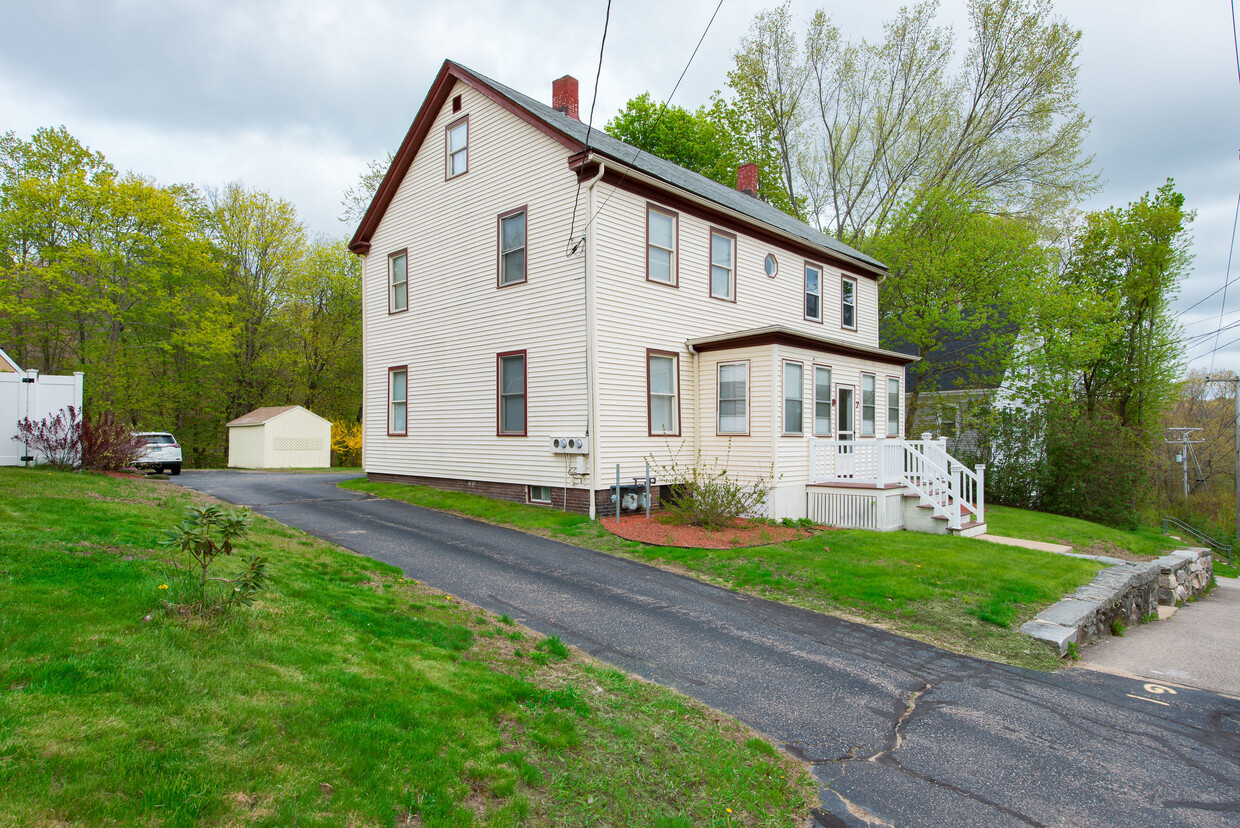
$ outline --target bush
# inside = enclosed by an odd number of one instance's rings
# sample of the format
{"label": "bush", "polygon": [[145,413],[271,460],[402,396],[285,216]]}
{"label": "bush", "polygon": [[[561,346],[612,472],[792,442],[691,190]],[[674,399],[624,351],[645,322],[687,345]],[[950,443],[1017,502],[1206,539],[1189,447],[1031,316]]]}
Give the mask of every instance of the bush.
{"label": "bush", "polygon": [[115,471],[132,466],[144,450],[141,440],[134,435],[126,424],[117,420],[111,412],[104,412],[97,415],[84,418],[80,424],[81,468],[111,471]]}
{"label": "bush", "polygon": [[710,464],[704,463],[700,450],[693,465],[680,464],[678,451],[669,465],[664,466],[651,459],[651,466],[666,482],[672,495],[665,506],[673,523],[699,526],[710,530],[729,529],[739,518],[757,516],[763,509],[767,498],[776,481],[772,476],[764,476],[746,482],[728,472],[726,457],[721,466],[717,458]]}
{"label": "bush", "polygon": [[331,437],[332,457],[332,464],[338,466],[352,467],[361,465],[362,439],[362,426],[360,422],[350,423],[344,420],[333,420]]}
{"label": "bush", "polygon": [[1154,457],[1146,435],[1134,428],[1123,426],[1117,418],[1107,412],[1095,411],[1092,416],[1081,412],[1057,412],[1048,417],[1046,438],[1047,482],[1042,505],[1046,511],[1128,529],[1140,526],[1142,510],[1149,503],[1153,488]]}
{"label": "bush", "polygon": [[28,417],[18,420],[17,427],[18,433],[13,439],[18,442],[23,442],[36,457],[41,455],[45,462],[58,470],[72,470],[78,467],[81,459],[81,426],[78,410],[73,406],[35,422]]}
{"label": "bush", "polygon": [[[250,605],[258,592],[265,588],[267,577],[265,558],[257,556],[246,558],[247,567],[237,578],[211,577],[208,570],[219,556],[232,556],[236,541],[249,533],[251,516],[245,509],[230,511],[218,505],[204,507],[186,507],[184,520],[177,527],[167,530],[162,545],[175,547],[188,554],[199,570],[191,574],[183,603],[168,605],[184,613],[208,618],[228,612],[235,604]],[[225,589],[209,591],[209,584],[221,584]]]}

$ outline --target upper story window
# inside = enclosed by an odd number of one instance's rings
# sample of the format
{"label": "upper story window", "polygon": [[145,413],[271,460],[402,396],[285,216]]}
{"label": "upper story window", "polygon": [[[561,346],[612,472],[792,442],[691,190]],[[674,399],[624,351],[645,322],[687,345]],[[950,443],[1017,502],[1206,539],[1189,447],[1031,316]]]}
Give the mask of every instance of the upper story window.
{"label": "upper story window", "polygon": [[650,436],[679,436],[678,365],[678,355],[668,352],[648,351],[648,395],[649,429]]}
{"label": "upper story window", "polygon": [[767,254],[764,261],[764,270],[768,277],[775,278],[778,273],[778,264],[777,260],[773,254]]}
{"label": "upper story window", "polygon": [[451,178],[465,173],[468,169],[468,136],[469,130],[468,115],[448,125],[446,129],[446,178]]}
{"label": "upper story window", "polygon": [[804,314],[806,320],[822,322],[822,306],[821,302],[822,284],[822,272],[820,268],[806,262],[805,269],[805,301]]}
{"label": "upper story window", "polygon": [[898,436],[900,432],[900,379],[888,377],[887,382],[887,436]]}
{"label": "upper story window", "polygon": [[389,369],[388,382],[389,409],[388,416],[388,436],[403,436],[407,434],[407,366],[400,366]]}
{"label": "upper story window", "polygon": [[748,410],[748,362],[718,364],[717,399],[717,433],[722,434],[749,434]]}
{"label": "upper story window", "polygon": [[522,207],[499,216],[499,246],[498,285],[501,287],[526,281],[526,208]]}
{"label": "upper story window", "polygon": [[876,380],[874,374],[861,374],[861,436],[875,436],[876,399]]}
{"label": "upper story window", "polygon": [[499,436],[526,436],[526,351],[497,354],[498,410],[498,424],[497,432]]}
{"label": "upper story window", "polygon": [[799,436],[803,434],[803,364],[795,362],[785,362],[783,366],[784,406],[783,434]]}
{"label": "upper story window", "polygon": [[675,286],[677,282],[677,258],[678,214],[648,204],[647,211],[647,280]]}
{"label": "upper story window", "polygon": [[710,254],[711,258],[710,277],[710,296],[735,302],[735,235],[713,228],[710,233]]}
{"label": "upper story window", "polygon": [[831,368],[822,366],[814,366],[814,413],[813,432],[815,436],[828,437],[832,435],[831,415],[832,411],[832,377]]}
{"label": "upper story window", "polygon": [[402,250],[390,255],[388,260],[389,268],[389,313],[407,310],[408,304],[407,250]]}
{"label": "upper story window", "polygon": [[848,277],[841,277],[841,324],[844,328],[856,330],[857,326],[856,315],[856,294],[857,288],[856,281]]}

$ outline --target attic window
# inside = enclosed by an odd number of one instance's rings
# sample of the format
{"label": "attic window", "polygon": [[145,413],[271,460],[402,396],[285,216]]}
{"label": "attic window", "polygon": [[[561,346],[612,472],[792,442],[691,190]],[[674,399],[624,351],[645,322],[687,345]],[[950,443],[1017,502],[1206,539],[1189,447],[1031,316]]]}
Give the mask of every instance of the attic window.
{"label": "attic window", "polygon": [[462,107],[462,96],[458,94],[452,98],[452,110],[454,114],[460,111]]}
{"label": "attic window", "polygon": [[467,172],[468,168],[468,114],[466,116],[448,125],[446,129],[446,178],[452,178]]}

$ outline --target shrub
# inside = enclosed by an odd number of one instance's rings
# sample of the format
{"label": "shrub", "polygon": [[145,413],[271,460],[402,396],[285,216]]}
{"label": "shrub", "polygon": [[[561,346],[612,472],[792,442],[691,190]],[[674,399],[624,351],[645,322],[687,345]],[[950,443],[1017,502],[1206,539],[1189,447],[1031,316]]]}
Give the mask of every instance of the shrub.
{"label": "shrub", "polygon": [[351,423],[344,420],[332,420],[331,444],[333,457],[332,461],[335,466],[361,466],[362,438],[362,426],[360,422]]}
{"label": "shrub", "polygon": [[117,420],[111,412],[104,412],[100,414],[83,418],[80,426],[81,468],[114,471],[132,466],[142,453],[143,445],[126,424]]}
{"label": "shrub", "polygon": [[[228,511],[218,504],[206,507],[186,507],[184,520],[177,527],[167,530],[163,545],[175,547],[188,554],[198,568],[195,584],[192,572],[188,600],[176,608],[205,617],[225,613],[237,604],[250,605],[257,592],[265,588],[267,575],[265,558],[255,556],[246,559],[247,567],[238,577],[230,578],[209,576],[210,565],[221,556],[231,556],[237,540],[249,532],[251,515],[245,510]],[[208,592],[208,584],[224,584],[224,591]]]}
{"label": "shrub", "polygon": [[1139,526],[1142,509],[1148,502],[1153,490],[1153,457],[1148,441],[1138,429],[1123,426],[1117,418],[1107,412],[1097,411],[1090,415],[1083,412],[1062,412],[1053,412],[1047,419],[1046,450],[1048,472],[1043,505],[1046,511],[1129,529]]}
{"label": "shrub", "polygon": [[78,410],[73,405],[36,422],[27,417],[17,421],[18,434],[13,437],[14,441],[23,442],[36,457],[41,456],[44,462],[59,470],[71,470],[77,468],[81,458],[81,426]]}
{"label": "shrub", "polygon": [[666,482],[672,495],[665,504],[670,518],[674,523],[698,526],[711,530],[729,529],[739,518],[754,516],[762,510],[768,496],[776,481],[773,476],[764,476],[745,481],[729,473],[726,456],[721,465],[716,457],[710,464],[704,461],[700,450],[693,464],[680,464],[678,449],[669,465],[664,466],[651,459],[651,465]]}

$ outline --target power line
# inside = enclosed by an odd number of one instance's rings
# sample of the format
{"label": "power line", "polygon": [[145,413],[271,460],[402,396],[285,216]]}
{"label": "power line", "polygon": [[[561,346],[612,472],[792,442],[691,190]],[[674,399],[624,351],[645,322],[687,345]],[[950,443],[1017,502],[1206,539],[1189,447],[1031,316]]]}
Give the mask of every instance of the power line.
{"label": "power line", "polygon": [[[1190,311],[1219,293],[1225,291],[1228,286],[1234,281],[1240,280],[1240,276],[1235,280],[1226,280],[1224,285],[1196,302],[1192,305],[1177,313],[1173,319],[1177,319],[1181,316]],[[1238,196],[1236,216],[1233,220],[1233,248],[1234,246],[1234,240],[1236,220],[1240,218],[1240,194]],[[1231,255],[1229,251],[1229,266]]]}
{"label": "power line", "polygon": [[[593,118],[598,94],[604,52],[610,17],[611,0],[608,0],[605,15],[604,27],[600,45],[598,63],[585,141],[585,146],[588,151]],[[569,243],[571,246],[575,233],[575,219],[581,188],[581,181],[579,177],[574,202],[574,206],[570,226]],[[569,256],[576,250],[575,246],[570,248]]]}
{"label": "power line", "polygon": [[[704,30],[670,94],[663,103],[650,128],[652,132],[668,109],[671,100],[674,96],[708,33],[722,5],[723,0],[719,0],[718,4]],[[628,170],[627,165],[620,178],[599,207],[591,217],[583,231],[589,227],[607,205],[614,194],[627,176]],[[628,165],[634,163],[641,151],[638,147]]]}
{"label": "power line", "polygon": [[1240,39],[1237,38],[1235,5],[1235,1],[1231,0],[1231,14],[1233,26],[1233,43],[1235,47],[1236,54],[1237,70],[1238,79],[1240,79]]}
{"label": "power line", "polygon": [[[1237,223],[1240,219],[1240,194],[1238,194],[1236,211],[1231,238],[1222,302],[1220,308],[1220,315],[1219,322],[1221,335],[1222,316],[1226,301],[1226,290],[1230,275],[1230,271],[1234,249]],[[1214,355],[1217,351],[1217,347],[1211,355],[1210,373],[1212,373],[1214,364]],[[1238,78],[1240,78],[1240,46],[1238,48]],[[1233,16],[1233,36],[1235,33],[1234,8],[1234,0],[1232,0]],[[1218,342],[1218,335],[1216,335],[1215,346]]]}

